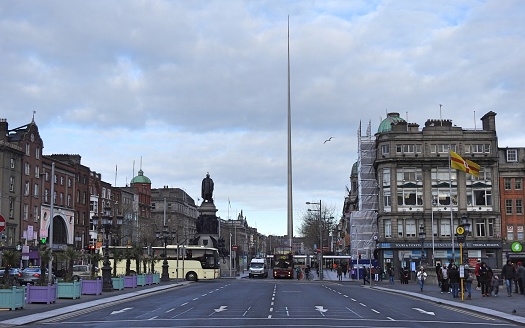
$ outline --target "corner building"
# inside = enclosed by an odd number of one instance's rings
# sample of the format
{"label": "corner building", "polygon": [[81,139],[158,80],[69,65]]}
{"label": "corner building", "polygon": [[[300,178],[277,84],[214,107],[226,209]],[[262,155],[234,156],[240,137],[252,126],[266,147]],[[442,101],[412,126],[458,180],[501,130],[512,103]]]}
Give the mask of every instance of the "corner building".
{"label": "corner building", "polygon": [[[470,223],[470,231],[463,245],[463,261],[473,264],[480,260],[484,261],[493,268],[500,268],[503,262],[501,249],[502,245],[500,207],[499,193],[498,148],[494,112],[489,112],[481,118],[482,127],[466,129],[453,125],[451,120],[427,120],[423,129],[414,123],[408,123],[399,117],[399,113],[389,113],[387,118],[382,122],[375,136],[375,154],[374,165],[377,179],[379,208],[377,218],[378,236],[376,244],[376,253],[383,268],[392,266],[396,269],[403,267],[414,269],[421,264],[428,266],[460,260],[460,246],[455,235],[458,224]],[[464,159],[473,161],[481,165],[479,177],[449,168],[449,150],[456,152]]]}

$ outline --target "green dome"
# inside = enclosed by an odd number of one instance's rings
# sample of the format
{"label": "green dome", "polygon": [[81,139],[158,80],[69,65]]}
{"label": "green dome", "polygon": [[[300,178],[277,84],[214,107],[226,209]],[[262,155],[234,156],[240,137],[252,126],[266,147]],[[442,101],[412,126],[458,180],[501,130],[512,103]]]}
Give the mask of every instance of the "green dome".
{"label": "green dome", "polygon": [[143,172],[141,168],[138,173],[138,176],[134,177],[131,181],[131,184],[137,183],[144,184],[151,184],[151,180],[147,177],[143,175]]}
{"label": "green dome", "polygon": [[355,162],[352,167],[351,174],[351,176],[357,176],[358,174],[358,162]]}
{"label": "green dome", "polygon": [[387,118],[384,119],[379,126],[378,131],[378,133],[382,133],[391,131],[391,126],[392,124],[396,124],[400,122],[405,122],[405,120],[400,117],[399,114],[400,113],[396,113],[392,112],[394,113],[389,113],[387,114]]}

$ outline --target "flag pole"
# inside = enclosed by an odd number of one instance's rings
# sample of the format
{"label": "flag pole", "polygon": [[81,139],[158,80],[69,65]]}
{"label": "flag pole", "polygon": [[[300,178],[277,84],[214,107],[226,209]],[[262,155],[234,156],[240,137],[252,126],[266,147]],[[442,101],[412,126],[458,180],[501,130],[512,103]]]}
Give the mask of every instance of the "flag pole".
{"label": "flag pole", "polygon": [[450,206],[450,228],[451,236],[452,256],[452,260],[454,264],[455,262],[455,254],[454,235],[453,218],[452,197],[452,181],[451,160],[451,145],[449,144],[448,162],[449,168],[449,196],[450,202],[449,200]]}

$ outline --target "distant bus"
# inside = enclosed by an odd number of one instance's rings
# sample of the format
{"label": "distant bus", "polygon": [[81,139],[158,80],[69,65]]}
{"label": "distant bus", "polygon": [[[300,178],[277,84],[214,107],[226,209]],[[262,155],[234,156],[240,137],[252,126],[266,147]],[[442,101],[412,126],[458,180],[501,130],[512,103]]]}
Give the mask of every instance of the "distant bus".
{"label": "distant bus", "polygon": [[[220,261],[218,249],[214,248],[194,245],[186,245],[182,246],[172,245],[167,245],[166,250],[166,257],[168,264],[168,271],[170,279],[178,279],[182,278],[189,281],[206,280],[216,279],[220,278]],[[164,259],[164,247],[144,247],[143,252],[144,256],[152,256],[157,259],[154,264],[153,268],[154,272],[162,273],[162,267]],[[126,261],[125,259],[117,263],[117,274],[126,274]],[[110,247],[110,255],[111,265],[113,265],[113,250],[125,250],[128,247],[122,246]],[[135,271],[136,265],[136,261],[132,258],[130,269]],[[148,264],[147,271],[151,271],[151,264]],[[142,262],[139,270],[143,270]]]}
{"label": "distant bus", "polygon": [[278,278],[282,278],[293,279],[294,269],[294,261],[293,254],[290,253],[286,254],[274,254],[273,275],[274,279]]}

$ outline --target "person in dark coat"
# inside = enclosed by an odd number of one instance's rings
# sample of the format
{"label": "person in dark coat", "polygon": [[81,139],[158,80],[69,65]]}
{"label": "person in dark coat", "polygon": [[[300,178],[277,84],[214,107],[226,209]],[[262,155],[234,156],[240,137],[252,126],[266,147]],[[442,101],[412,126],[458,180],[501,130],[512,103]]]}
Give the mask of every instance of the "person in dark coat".
{"label": "person in dark coat", "polygon": [[452,264],[449,269],[448,272],[449,281],[452,289],[452,293],[454,299],[459,297],[460,274],[458,269],[456,265]]}
{"label": "person in dark coat", "polygon": [[491,278],[489,273],[489,269],[486,264],[485,262],[481,262],[481,263],[480,267],[478,271],[479,279],[481,286],[481,293],[483,297],[485,297],[490,296],[489,291],[489,283]]}

